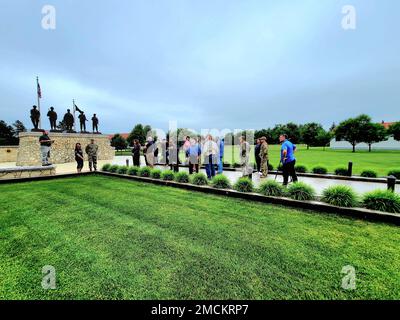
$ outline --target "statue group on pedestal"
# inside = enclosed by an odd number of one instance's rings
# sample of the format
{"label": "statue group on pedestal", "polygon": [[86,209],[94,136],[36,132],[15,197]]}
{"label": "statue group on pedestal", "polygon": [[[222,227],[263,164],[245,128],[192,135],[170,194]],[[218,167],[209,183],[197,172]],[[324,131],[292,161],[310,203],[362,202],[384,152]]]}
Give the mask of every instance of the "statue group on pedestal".
{"label": "statue group on pedestal", "polygon": [[[76,132],[74,130],[75,118],[70,109],[67,109],[67,113],[64,115],[63,120],[64,128],[66,132],[72,133]],[[34,105],[30,112],[30,116],[33,126],[34,127],[32,131],[43,131],[39,128],[41,115],[36,105]],[[54,107],[51,107],[47,114],[47,116],[49,119],[51,130],[51,132],[61,132],[64,130],[58,130],[57,125],[58,114],[55,111]],[[80,129],[81,133],[90,133],[86,131],[86,123],[88,120],[84,112],[76,107],[76,110],[80,113],[78,117],[80,124]],[[98,129],[99,121],[95,113],[92,118],[92,132],[98,134],[100,133]]]}

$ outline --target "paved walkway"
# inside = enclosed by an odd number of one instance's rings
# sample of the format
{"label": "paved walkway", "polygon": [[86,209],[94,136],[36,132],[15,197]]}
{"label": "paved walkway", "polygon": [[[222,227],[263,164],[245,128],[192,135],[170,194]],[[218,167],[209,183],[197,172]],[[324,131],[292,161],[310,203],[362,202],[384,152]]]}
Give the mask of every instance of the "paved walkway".
{"label": "paved walkway", "polygon": [[[318,178],[304,177],[299,177],[299,181],[312,185],[315,189],[318,195],[320,195],[324,189],[330,186],[335,185],[346,185],[351,187],[360,194],[378,189],[386,189],[386,184],[380,183],[362,182],[356,181],[352,181],[329,179]],[[241,171],[225,171],[224,173],[231,181],[233,183],[240,177],[242,176]],[[113,163],[120,165],[125,165],[127,159],[131,165],[132,163],[132,158],[129,156],[118,156],[114,158]],[[258,174],[253,174],[253,181],[255,186],[258,186],[260,184],[261,180]],[[279,174],[276,179],[279,183],[283,181],[283,177]],[[267,179],[275,179],[275,174],[271,174]],[[400,189],[399,185],[396,185],[396,192],[400,193]],[[188,171],[188,168],[180,168],[181,171]],[[162,166],[157,166],[161,169],[167,168]],[[205,169],[201,169],[201,172],[205,173]],[[141,163],[144,164],[144,159],[142,159]]]}
{"label": "paved walkway", "polygon": [[[299,177],[299,181],[309,184],[315,188],[316,192],[320,195],[325,188],[334,185],[347,185],[351,187],[360,194],[378,189],[386,189],[386,184],[380,183],[362,182],[319,178]],[[56,164],[56,170],[57,174],[76,173],[76,163],[75,163]],[[127,160],[129,160],[129,164],[132,165],[132,158],[129,156],[116,156],[111,163],[119,165],[125,165]],[[241,175],[241,171],[225,171],[224,174],[234,183]],[[256,187],[260,184],[260,179],[258,174],[253,174],[253,181]],[[15,163],[0,163],[0,167],[16,167]],[[105,164],[111,162],[102,160],[98,162],[98,167],[101,168]],[[83,171],[89,171],[87,161],[85,164]],[[282,183],[282,176],[278,174],[277,181]],[[396,185],[396,192],[400,194],[400,189],[399,185]],[[275,174],[268,176],[268,179],[275,179]],[[158,166],[159,168],[163,170],[170,167]],[[181,171],[188,171],[188,168],[180,168]],[[144,158],[142,157],[141,163],[144,164]],[[205,173],[204,168],[200,171]]]}

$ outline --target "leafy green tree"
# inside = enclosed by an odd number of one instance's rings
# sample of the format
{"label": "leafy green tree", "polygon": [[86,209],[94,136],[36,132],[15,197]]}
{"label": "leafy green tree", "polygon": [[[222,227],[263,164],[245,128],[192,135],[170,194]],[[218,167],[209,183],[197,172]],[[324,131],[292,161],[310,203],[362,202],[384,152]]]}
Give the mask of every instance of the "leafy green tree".
{"label": "leafy green tree", "polygon": [[315,146],[323,147],[323,150],[325,150],[326,146],[328,146],[333,137],[333,133],[331,131],[327,131],[322,128],[318,131],[318,132],[316,136],[316,142]]}
{"label": "leafy green tree", "polygon": [[132,147],[134,139],[138,139],[141,145],[142,145],[145,143],[146,139],[146,133],[142,124],[137,124],[132,130],[127,139],[127,141]]}
{"label": "leafy green tree", "polygon": [[128,144],[127,143],[126,139],[124,138],[119,134],[115,134],[111,140],[111,146],[116,147],[114,148],[118,151],[124,150],[126,149]]}
{"label": "leafy green tree", "polygon": [[316,146],[317,144],[317,136],[320,131],[323,130],[322,125],[314,122],[312,123],[308,123],[303,126],[302,126],[301,130],[302,142],[306,144],[308,149],[312,146]]}
{"label": "leafy green tree", "polygon": [[15,127],[15,131],[18,135],[21,132],[26,132],[27,130],[25,126],[20,120],[16,120],[13,125],[14,129]]}
{"label": "leafy green tree", "polygon": [[389,134],[393,135],[394,139],[398,141],[400,141],[400,122],[396,122],[389,127],[388,132]]}
{"label": "leafy green tree", "polygon": [[13,127],[9,125],[4,121],[0,119],[0,145],[18,145],[19,140],[18,142],[17,134]]}
{"label": "leafy green tree", "polygon": [[365,132],[363,136],[363,142],[367,143],[369,147],[369,152],[371,152],[373,143],[377,143],[386,140],[388,135],[387,131],[382,124],[372,123],[368,123],[370,124],[366,124],[365,131]]}
{"label": "leafy green tree", "polygon": [[342,122],[336,127],[335,131],[335,135],[337,140],[344,140],[349,142],[352,146],[353,152],[355,152],[355,148],[357,144],[361,142],[365,142],[364,136],[366,135],[368,130],[371,123],[371,118],[367,115],[363,114],[355,118],[351,118],[346,120]]}

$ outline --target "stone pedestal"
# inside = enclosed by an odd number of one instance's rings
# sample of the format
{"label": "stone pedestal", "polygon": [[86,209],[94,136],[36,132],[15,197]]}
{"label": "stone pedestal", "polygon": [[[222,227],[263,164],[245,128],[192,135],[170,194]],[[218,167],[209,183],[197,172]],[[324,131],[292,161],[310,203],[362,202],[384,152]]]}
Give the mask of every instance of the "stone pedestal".
{"label": "stone pedestal", "polygon": [[[49,160],[51,163],[56,164],[75,162],[75,156],[74,154],[75,144],[79,142],[82,146],[86,160],[87,160],[87,156],[84,150],[89,143],[91,139],[94,139],[96,144],[99,146],[98,156],[98,160],[113,160],[116,151],[111,147],[108,135],[89,134],[65,133],[49,133],[50,139],[55,141],[51,148],[51,156]],[[41,165],[41,159],[39,139],[42,133],[34,132],[23,132],[19,134],[20,141],[17,158],[16,166],[32,166]]]}

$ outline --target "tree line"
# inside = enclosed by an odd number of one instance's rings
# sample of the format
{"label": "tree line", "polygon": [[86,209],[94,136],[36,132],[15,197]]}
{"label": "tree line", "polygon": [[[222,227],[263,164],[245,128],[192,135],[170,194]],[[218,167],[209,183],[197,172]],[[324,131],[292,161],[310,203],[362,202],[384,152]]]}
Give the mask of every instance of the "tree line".
{"label": "tree line", "polygon": [[4,120],[0,120],[0,145],[5,146],[5,145],[10,146],[19,144],[19,133],[21,132],[25,132],[26,128],[22,122],[18,120],[16,121],[11,125],[7,124]]}

